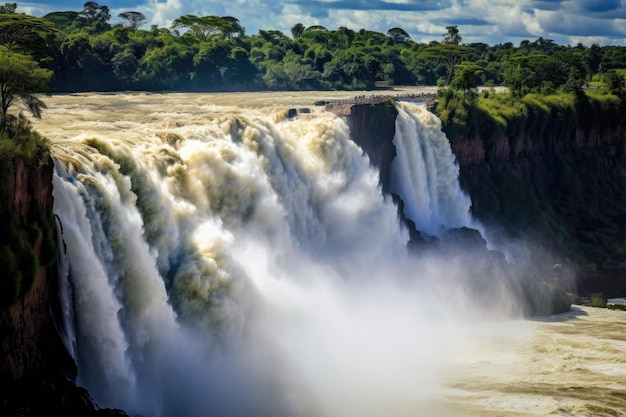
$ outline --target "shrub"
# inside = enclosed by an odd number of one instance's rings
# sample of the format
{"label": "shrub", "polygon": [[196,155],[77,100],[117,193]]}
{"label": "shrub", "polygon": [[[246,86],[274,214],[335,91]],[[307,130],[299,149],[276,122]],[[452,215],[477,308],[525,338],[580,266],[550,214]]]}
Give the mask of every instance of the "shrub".
{"label": "shrub", "polygon": [[595,295],[591,297],[590,305],[593,307],[602,308],[606,308],[607,306],[607,302],[603,297],[596,295]]}

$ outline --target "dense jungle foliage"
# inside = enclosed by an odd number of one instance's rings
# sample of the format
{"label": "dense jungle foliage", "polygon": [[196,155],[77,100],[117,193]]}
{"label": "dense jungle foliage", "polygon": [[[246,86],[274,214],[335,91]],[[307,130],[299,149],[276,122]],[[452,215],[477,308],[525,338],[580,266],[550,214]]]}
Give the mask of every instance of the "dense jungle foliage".
{"label": "dense jungle foliage", "polygon": [[144,27],[147,18],[139,12],[129,11],[118,15],[114,25],[108,6],[88,1],[81,10],[48,13],[43,19],[14,14],[15,3],[0,7],[3,34],[0,43],[10,49],[9,43],[24,37],[17,31],[31,24],[40,35],[32,56],[42,67],[53,71],[51,86],[53,92],[143,90],[225,91],[241,90],[372,89],[379,83],[394,85],[452,85],[465,91],[470,85],[507,85],[517,96],[541,87],[574,89],[590,83],[595,75],[623,67],[626,60],[626,48],[617,46],[562,46],[549,39],[524,40],[517,46],[509,42],[492,46],[482,43],[463,44],[457,26],[449,26],[439,42],[416,43],[403,28],[395,27],[383,33],[362,29],[357,31],[342,27],[331,29],[319,26],[294,25],[289,36],[277,30],[263,30],[249,35],[236,17],[184,15],[174,20],[170,27]]}

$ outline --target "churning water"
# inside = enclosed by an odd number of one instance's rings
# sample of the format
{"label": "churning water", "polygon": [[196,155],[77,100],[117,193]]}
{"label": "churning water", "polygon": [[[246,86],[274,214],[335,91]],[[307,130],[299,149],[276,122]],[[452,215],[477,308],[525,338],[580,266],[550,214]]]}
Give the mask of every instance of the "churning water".
{"label": "churning water", "polygon": [[[321,93],[191,94],[136,94],[63,95],[50,98],[44,118],[35,127],[53,142],[55,211],[61,220],[65,249],[62,265],[67,345],[78,363],[78,384],[86,387],[100,406],[121,408],[135,416],[392,416],[613,416],[626,414],[626,313],[575,307],[571,313],[539,321],[517,320],[515,302],[502,293],[502,311],[485,311],[463,292],[464,263],[407,254],[408,232],[399,224],[395,205],[381,194],[377,173],[350,136],[344,119],[311,105]],[[405,212],[421,230],[433,235],[448,227],[471,226],[470,202],[458,185],[458,169],[436,118],[419,105],[400,105],[394,141],[400,155],[394,165],[395,191],[407,201]],[[307,105],[311,112],[288,118],[288,106]]]}

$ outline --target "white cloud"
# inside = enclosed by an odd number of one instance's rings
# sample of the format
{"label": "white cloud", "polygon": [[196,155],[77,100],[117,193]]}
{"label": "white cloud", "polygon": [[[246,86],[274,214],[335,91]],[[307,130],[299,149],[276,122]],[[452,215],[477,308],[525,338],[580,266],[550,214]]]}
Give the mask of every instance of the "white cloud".
{"label": "white cloud", "polygon": [[173,20],[188,12],[183,11],[183,5],[180,0],[166,0],[165,2],[154,0],[150,0],[149,5],[147,8],[150,12],[145,14],[147,15],[150,24],[155,24],[162,27],[169,26]]}
{"label": "white cloud", "polygon": [[[334,0],[335,6],[329,8],[326,0],[150,0],[139,0],[135,7],[117,8],[115,0],[100,3],[108,4],[114,17],[122,10],[136,10],[145,14],[149,25],[156,24],[162,27],[168,27],[174,19],[185,14],[231,16],[236,17],[249,34],[255,34],[260,29],[268,30],[273,29],[280,30],[289,35],[294,24],[301,23],[306,26],[320,24],[332,30],[344,26],[354,30],[365,29],[385,33],[390,27],[401,27],[409,33],[413,40],[420,42],[440,41],[447,25],[457,25],[465,42],[483,42],[491,44],[541,37],[552,39],[559,43],[574,43],[583,40],[585,44],[597,40],[601,44],[622,44],[626,29],[626,0],[452,0],[423,2],[415,0],[394,0],[378,1]],[[69,10],[80,10],[81,6],[70,7],[50,4],[53,0],[39,0],[39,3],[18,3],[18,11],[40,16],[52,11]],[[412,4],[416,10],[390,10],[399,5],[406,9]],[[426,4],[430,5],[426,10],[418,10]],[[344,9],[336,8],[342,4],[346,5]],[[377,9],[368,10],[368,6]]]}

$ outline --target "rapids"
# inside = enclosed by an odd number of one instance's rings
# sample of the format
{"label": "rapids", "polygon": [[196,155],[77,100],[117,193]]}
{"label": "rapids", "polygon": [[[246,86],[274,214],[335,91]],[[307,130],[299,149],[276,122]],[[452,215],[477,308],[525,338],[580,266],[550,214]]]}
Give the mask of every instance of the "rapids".
{"label": "rapids", "polygon": [[[65,307],[65,342],[78,364],[78,384],[87,388],[99,406],[122,408],[130,415],[153,416],[428,416],[579,416],[626,415],[626,313],[577,306],[568,314],[533,321],[520,319],[513,299],[503,292],[499,311],[485,310],[465,295],[463,262],[410,256],[405,249],[409,234],[398,221],[395,205],[381,194],[377,173],[350,138],[345,120],[312,105],[315,100],[348,97],[355,93],[297,93],[229,94],[87,94],[51,96],[43,118],[34,127],[51,140],[55,166],[54,187],[55,211],[62,225],[65,252],[60,256],[61,292]],[[400,156],[394,168],[398,193],[408,201],[406,214],[423,230],[435,235],[444,228],[471,225],[470,202],[458,185],[458,168],[434,117],[419,106],[401,104],[394,141]],[[287,108],[305,106],[311,111],[288,119]]]}

